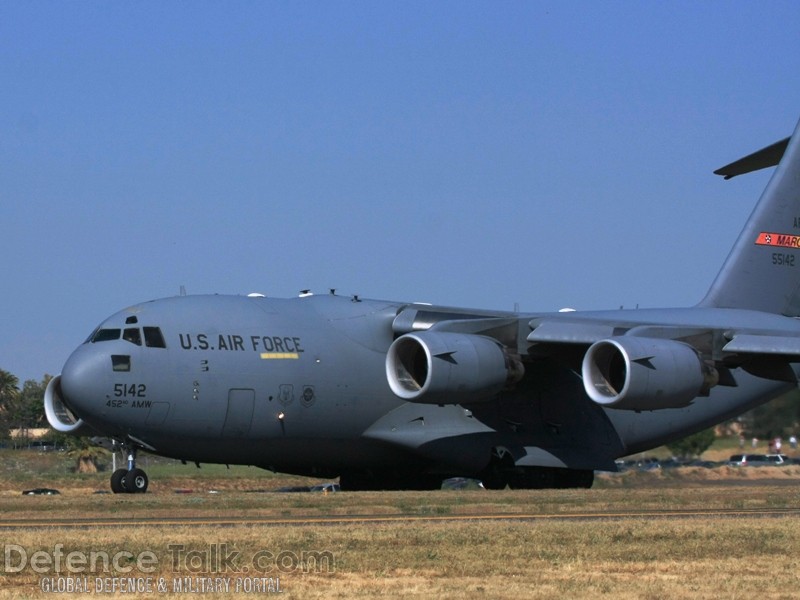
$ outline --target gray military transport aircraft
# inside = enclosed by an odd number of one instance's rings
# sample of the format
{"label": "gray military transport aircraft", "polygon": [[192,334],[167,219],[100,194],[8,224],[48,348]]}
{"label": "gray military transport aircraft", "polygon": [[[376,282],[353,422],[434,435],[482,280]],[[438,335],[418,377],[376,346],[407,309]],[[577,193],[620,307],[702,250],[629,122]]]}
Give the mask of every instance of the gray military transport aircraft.
{"label": "gray military transport aircraft", "polygon": [[591,487],[595,470],[615,470],[616,458],[652,448],[733,417],[797,386],[800,365],[800,124],[791,137],[716,171],[727,178],[767,166],[779,165],[704,300],[692,308],[520,314],[365,299],[332,293],[287,299],[218,295],[180,296],[136,304],[109,317],[69,357],[61,372],[47,387],[44,402],[49,424],[59,432],[110,437],[128,456],[128,465],[110,476],[113,492],[145,492],[149,478],[135,463],[138,450],[193,462],[252,465],[280,472],[328,478],[339,476],[342,490],[438,488],[445,477],[477,477],[489,488]]}

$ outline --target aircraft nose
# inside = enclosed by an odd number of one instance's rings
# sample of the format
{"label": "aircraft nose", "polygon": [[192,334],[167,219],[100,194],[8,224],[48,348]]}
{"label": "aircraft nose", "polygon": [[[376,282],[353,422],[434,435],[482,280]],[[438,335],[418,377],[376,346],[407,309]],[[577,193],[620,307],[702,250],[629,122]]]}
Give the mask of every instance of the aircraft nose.
{"label": "aircraft nose", "polygon": [[111,368],[111,364],[108,354],[99,351],[90,344],[85,344],[77,349],[68,359],[62,370],[61,377],[61,390],[65,404],[78,416],[82,417],[96,412],[104,397],[104,393]]}

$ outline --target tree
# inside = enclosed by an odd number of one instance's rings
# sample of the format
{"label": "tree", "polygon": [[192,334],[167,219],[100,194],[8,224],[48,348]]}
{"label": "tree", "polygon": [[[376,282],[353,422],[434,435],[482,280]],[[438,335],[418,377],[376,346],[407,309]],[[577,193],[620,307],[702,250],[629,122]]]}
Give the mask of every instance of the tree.
{"label": "tree", "polygon": [[714,428],[709,428],[668,444],[667,447],[675,456],[683,458],[697,457],[710,447],[715,439]]}
{"label": "tree", "polygon": [[43,399],[46,387],[52,377],[45,374],[42,381],[28,380],[23,384],[22,390],[18,390],[18,379],[10,373],[0,370],[0,438],[9,439],[12,428],[19,432],[14,439],[24,441],[28,439],[27,430],[46,426],[46,420],[44,412]]}
{"label": "tree", "polygon": [[68,450],[66,455],[75,458],[75,472],[80,473],[94,473],[98,471],[99,464],[99,460],[108,457],[109,452],[93,443],[88,436],[68,436],[67,443]]}
{"label": "tree", "polygon": [[763,439],[767,439],[776,436],[788,436],[794,434],[800,430],[800,392],[793,390],[746,413],[739,418],[748,434]]}
{"label": "tree", "polygon": [[29,380],[25,381],[20,392],[20,402],[22,414],[22,426],[28,428],[35,428],[46,427],[47,423],[44,410],[43,398],[48,384],[52,378],[50,374],[45,374],[40,382],[33,380]]}
{"label": "tree", "polygon": [[0,369],[0,438],[4,439],[8,439],[10,430],[13,422],[16,418],[17,407],[17,403],[19,395],[18,384],[18,378],[5,370]]}

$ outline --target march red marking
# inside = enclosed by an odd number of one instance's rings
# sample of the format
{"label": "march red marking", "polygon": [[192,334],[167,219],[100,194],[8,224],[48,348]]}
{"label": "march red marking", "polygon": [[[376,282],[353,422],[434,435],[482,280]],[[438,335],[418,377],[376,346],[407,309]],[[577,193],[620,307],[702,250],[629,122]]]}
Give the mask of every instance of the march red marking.
{"label": "march red marking", "polygon": [[781,247],[800,248],[800,236],[776,233],[765,232],[761,232],[758,236],[755,242],[756,245],[776,246]]}

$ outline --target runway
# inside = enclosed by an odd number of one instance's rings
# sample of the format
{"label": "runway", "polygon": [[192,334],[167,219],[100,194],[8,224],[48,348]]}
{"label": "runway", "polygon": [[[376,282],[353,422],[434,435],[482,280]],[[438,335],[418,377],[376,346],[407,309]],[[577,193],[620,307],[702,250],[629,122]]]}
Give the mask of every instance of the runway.
{"label": "runway", "polygon": [[202,516],[162,517],[66,518],[57,517],[41,518],[2,519],[0,530],[63,528],[166,527],[216,527],[259,526],[266,527],[289,526],[342,526],[367,523],[382,524],[398,524],[402,523],[514,521],[523,522],[550,521],[590,521],[605,520],[717,518],[721,519],[744,518],[775,518],[800,516],[800,506],[791,508],[713,509],[683,509],[608,512],[536,513],[509,513],[430,515],[416,513],[384,515],[341,515],[276,517],[270,516],[236,516],[228,517]]}

